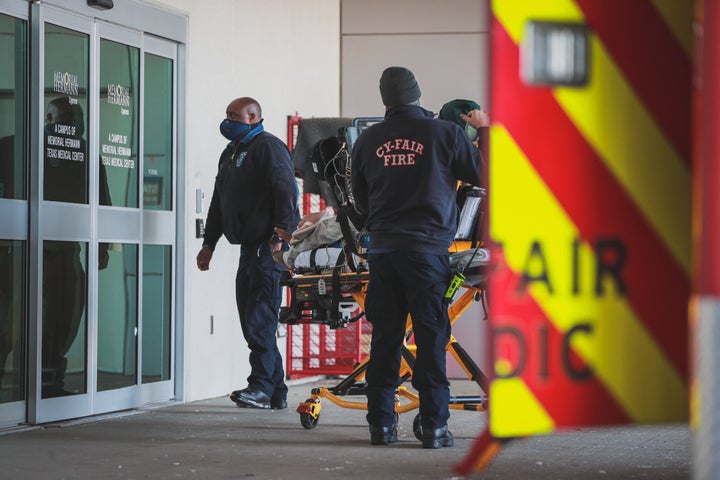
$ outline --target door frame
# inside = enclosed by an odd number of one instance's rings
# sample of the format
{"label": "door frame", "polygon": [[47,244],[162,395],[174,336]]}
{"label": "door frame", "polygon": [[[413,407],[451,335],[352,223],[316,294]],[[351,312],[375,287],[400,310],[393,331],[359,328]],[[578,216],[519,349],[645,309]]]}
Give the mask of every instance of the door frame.
{"label": "door frame", "polygon": [[[185,144],[179,142],[186,125],[184,94],[187,79],[186,68],[188,27],[187,16],[133,0],[125,0],[112,10],[103,11],[88,7],[86,0],[47,0],[38,4],[19,0],[10,13],[28,21],[29,69],[29,110],[29,185],[27,202],[14,201],[26,220],[28,303],[27,314],[28,386],[25,421],[32,424],[68,419],[184,398],[184,300],[185,263],[182,259],[186,243],[186,232],[180,219],[185,218]],[[143,211],[141,195],[137,209],[99,207],[97,203],[98,162],[89,162],[89,205],[71,205],[42,201],[42,170],[44,91],[44,24],[48,21],[86,34],[90,37],[88,100],[89,122],[87,126],[88,158],[98,158],[98,137],[99,47],[101,38],[124,42],[134,36],[139,40],[130,44],[140,47],[140,82],[142,83],[144,52],[165,56],[163,52],[174,51],[174,107],[173,136],[174,153],[173,180],[173,210],[169,212]],[[146,385],[140,384],[107,392],[96,393],[97,357],[97,268],[87,268],[87,393],[57,398],[40,399],[42,354],[41,345],[43,239],[83,241],[88,243],[87,266],[97,265],[97,240],[127,242],[127,236],[118,230],[99,231],[99,222],[112,221],[113,217],[125,218],[136,230],[129,243],[138,243],[138,322],[141,318],[142,244],[172,244],[172,303],[171,326],[173,350],[170,380]],[[73,211],[84,212],[84,219],[65,225],[52,223],[56,215]],[[139,128],[138,172],[142,172],[142,123]],[[0,427],[6,425],[4,408],[0,405]],[[141,123],[143,104],[141,96],[138,115]],[[137,363],[139,383],[141,379],[141,362]],[[6,10],[5,3],[12,0],[2,0],[0,11]],[[138,188],[141,193],[142,184],[140,175]]]}
{"label": "door frame", "polygon": [[[25,281],[23,288],[27,288],[28,279],[27,270],[27,260],[30,246],[28,240],[29,196],[24,199],[0,199],[0,237],[7,240],[17,240],[25,242],[25,257],[24,266],[26,270]],[[30,44],[31,29],[28,4],[25,0],[3,0],[0,4],[0,13],[26,22],[25,39],[26,48],[24,62],[26,71],[25,75],[29,80]],[[0,426],[7,425],[16,425],[25,421],[27,409],[27,392],[25,392],[25,399],[17,401],[0,404]],[[24,308],[23,313],[24,341],[26,350],[28,341],[27,322],[27,308]],[[27,99],[24,98],[26,124],[31,116]],[[26,380],[29,367],[26,360],[24,367]],[[26,88],[26,96],[29,96],[29,88]],[[27,349],[24,356],[27,358]],[[30,133],[26,131],[26,135]]]}

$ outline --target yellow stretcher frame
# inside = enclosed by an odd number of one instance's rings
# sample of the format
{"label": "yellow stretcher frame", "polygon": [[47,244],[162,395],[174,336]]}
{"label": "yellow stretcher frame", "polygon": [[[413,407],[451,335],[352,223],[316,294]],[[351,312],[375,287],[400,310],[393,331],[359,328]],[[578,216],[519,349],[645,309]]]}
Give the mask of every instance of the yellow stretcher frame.
{"label": "yellow stretcher frame", "polygon": [[[346,400],[342,397],[354,395],[366,395],[363,380],[370,356],[355,366],[353,371],[333,387],[325,387],[313,388],[309,398],[299,404],[296,410],[300,415],[301,426],[309,430],[317,426],[322,408],[322,399],[326,399],[342,408],[367,410],[367,401]],[[470,380],[475,381],[485,394],[478,396],[451,396],[449,406],[450,410],[486,411],[487,405],[488,379],[459,343],[452,333],[446,349],[462,368]],[[484,290],[476,286],[464,285],[465,291],[447,308],[451,326],[466,311],[473,302],[481,300]],[[361,273],[343,273],[338,275],[337,281],[343,285],[354,284],[351,294],[354,300],[363,310],[369,275],[366,271]],[[402,347],[402,359],[399,373],[403,383],[410,378],[414,364],[416,346],[406,341],[411,337],[412,327],[411,319],[408,318],[405,341]],[[419,396],[401,384],[396,391],[395,412],[397,416],[419,408]],[[312,288],[321,281],[326,282],[332,278],[332,274],[298,276],[288,280],[285,285],[293,285],[294,289]],[[413,432],[419,440],[422,436],[420,417],[417,413],[413,423]]]}

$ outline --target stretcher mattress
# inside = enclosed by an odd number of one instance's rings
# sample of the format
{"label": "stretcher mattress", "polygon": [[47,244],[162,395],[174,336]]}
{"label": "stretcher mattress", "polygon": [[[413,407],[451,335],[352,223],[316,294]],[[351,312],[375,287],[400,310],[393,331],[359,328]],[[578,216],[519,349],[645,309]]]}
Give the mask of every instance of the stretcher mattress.
{"label": "stretcher mattress", "polygon": [[[452,273],[461,272],[466,276],[465,284],[474,287],[483,286],[487,278],[486,268],[490,260],[490,251],[485,248],[473,248],[451,254],[449,260]],[[330,271],[338,265],[338,261],[343,249],[339,247],[323,247],[302,252],[295,258],[295,272],[299,274],[310,273],[321,273]],[[352,265],[356,266],[362,263],[362,259],[353,254]],[[368,261],[367,266],[372,268]]]}

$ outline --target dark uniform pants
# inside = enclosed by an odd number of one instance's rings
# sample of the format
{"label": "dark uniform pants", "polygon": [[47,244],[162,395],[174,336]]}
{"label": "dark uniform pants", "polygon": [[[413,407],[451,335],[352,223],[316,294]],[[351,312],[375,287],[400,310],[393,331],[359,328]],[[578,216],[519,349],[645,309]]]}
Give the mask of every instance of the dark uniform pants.
{"label": "dark uniform pants", "polygon": [[413,332],[417,348],[415,365],[412,378],[412,386],[419,392],[421,424],[423,428],[438,428],[446,425],[449,417],[449,385],[446,374],[446,346],[449,341],[451,330],[446,303],[443,298],[450,280],[450,269],[447,255],[431,255],[412,252],[398,251],[384,254],[371,254],[369,258],[369,282],[365,305],[366,314],[373,327],[370,356],[366,377],[368,385],[368,423],[377,426],[390,426],[395,422],[394,403],[395,391],[400,382],[399,371],[401,360],[401,351],[408,313],[412,316]]}
{"label": "dark uniform pants", "polygon": [[243,245],[236,280],[236,300],[243,334],[250,350],[250,359],[251,373],[247,379],[249,386],[260,389],[275,400],[285,400],[287,395],[287,387],[284,380],[283,360],[276,343],[276,335],[278,324],[278,316],[281,300],[281,289],[279,282],[281,268],[272,258],[266,242],[258,246]]}

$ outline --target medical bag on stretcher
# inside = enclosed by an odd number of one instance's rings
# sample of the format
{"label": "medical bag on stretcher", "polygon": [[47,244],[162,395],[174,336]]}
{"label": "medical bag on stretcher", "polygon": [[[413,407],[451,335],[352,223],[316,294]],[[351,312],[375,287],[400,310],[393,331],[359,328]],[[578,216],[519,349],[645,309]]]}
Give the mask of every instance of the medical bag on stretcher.
{"label": "medical bag on stretcher", "polygon": [[[356,296],[363,295],[369,278],[369,272],[365,270],[357,272],[342,272],[337,268],[330,273],[298,276],[283,278],[280,283],[291,290],[289,305],[281,308],[280,315],[280,323],[292,325],[299,324],[327,324],[331,329],[344,328],[347,324],[361,319],[364,314],[356,300]],[[450,254],[450,266],[454,279],[461,273],[463,280],[459,286],[484,290],[488,275],[487,271],[491,255],[487,249],[477,247]]]}

